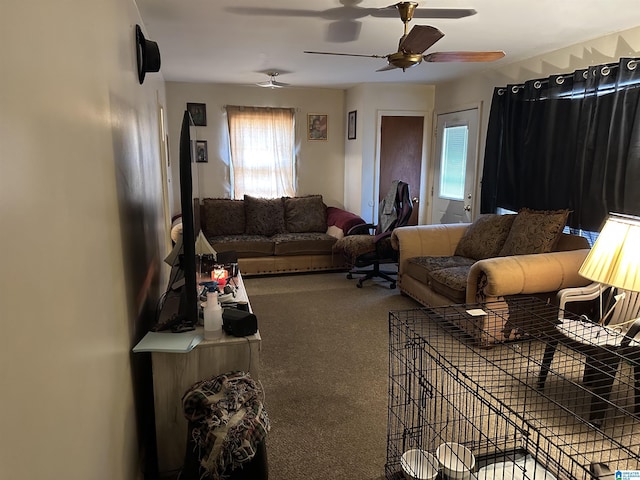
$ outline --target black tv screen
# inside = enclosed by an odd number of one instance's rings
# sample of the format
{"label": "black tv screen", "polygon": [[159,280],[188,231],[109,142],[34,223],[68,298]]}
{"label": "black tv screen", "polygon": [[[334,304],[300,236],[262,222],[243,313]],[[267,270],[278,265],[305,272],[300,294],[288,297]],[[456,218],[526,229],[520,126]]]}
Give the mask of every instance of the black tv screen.
{"label": "black tv screen", "polygon": [[195,165],[195,158],[191,136],[191,129],[195,126],[189,113],[186,109],[183,116],[180,138],[179,155],[180,199],[181,206],[183,233],[183,253],[180,260],[181,269],[183,270],[185,282],[180,300],[179,312],[186,322],[197,324],[198,320],[198,300],[196,276],[196,259],[195,242],[200,230],[199,219],[199,203],[197,183],[197,171]]}

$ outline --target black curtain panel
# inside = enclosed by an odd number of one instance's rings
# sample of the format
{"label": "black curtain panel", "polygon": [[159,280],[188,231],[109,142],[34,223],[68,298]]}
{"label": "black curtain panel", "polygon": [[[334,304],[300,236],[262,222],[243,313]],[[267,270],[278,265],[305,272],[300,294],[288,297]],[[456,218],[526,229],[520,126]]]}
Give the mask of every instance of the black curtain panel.
{"label": "black curtain panel", "polygon": [[548,78],[531,80],[519,85],[509,85],[494,89],[487,133],[481,196],[481,212],[486,213],[495,212],[498,207],[516,211],[524,207],[542,210],[571,209],[568,225],[574,228],[592,231],[598,231],[610,211],[640,215],[640,74],[639,59],[623,58],[616,64],[594,66],[565,75],[554,75]]}

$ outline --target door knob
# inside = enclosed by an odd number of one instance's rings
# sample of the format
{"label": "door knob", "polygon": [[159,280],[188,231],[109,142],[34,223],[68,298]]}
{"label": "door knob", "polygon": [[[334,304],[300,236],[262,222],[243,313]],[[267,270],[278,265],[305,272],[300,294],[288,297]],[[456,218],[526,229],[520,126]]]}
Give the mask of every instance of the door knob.
{"label": "door knob", "polygon": [[412,199],[412,203],[416,204],[419,203],[419,198],[417,197],[413,197]]}
{"label": "door knob", "polygon": [[471,206],[469,205],[465,205],[464,207],[464,211],[468,211],[467,212],[471,210]]}

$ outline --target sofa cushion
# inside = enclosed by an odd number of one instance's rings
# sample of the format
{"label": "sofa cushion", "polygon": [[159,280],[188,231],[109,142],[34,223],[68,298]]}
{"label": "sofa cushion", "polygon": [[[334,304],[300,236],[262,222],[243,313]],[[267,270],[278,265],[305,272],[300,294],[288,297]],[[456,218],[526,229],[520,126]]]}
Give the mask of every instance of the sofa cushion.
{"label": "sofa cushion", "polygon": [[348,264],[355,265],[358,257],[368,253],[374,253],[376,250],[376,246],[374,242],[375,236],[371,235],[349,235],[337,240],[333,247],[335,251],[342,252]]}
{"label": "sofa cushion", "polygon": [[245,232],[245,212],[243,200],[237,200],[222,198],[205,198],[202,203],[201,210],[201,228],[206,237],[225,235],[237,235]]}
{"label": "sofa cushion", "polygon": [[406,267],[406,274],[427,285],[430,283],[432,272],[447,268],[460,267],[469,267],[475,263],[474,259],[467,258],[459,256],[422,256],[408,259]]}
{"label": "sofa cushion", "polygon": [[432,289],[436,292],[450,299],[455,303],[465,303],[466,299],[466,290],[468,274],[471,266],[456,266],[437,270],[430,273],[431,280],[430,284]]}
{"label": "sofa cushion", "polygon": [[285,233],[275,235],[270,239],[274,241],[274,254],[279,256],[286,255],[303,255],[326,254],[332,254],[333,246],[337,239],[325,233],[315,232],[307,232],[305,233]]}
{"label": "sofa cushion", "polygon": [[526,208],[519,211],[514,220],[506,240],[499,254],[501,256],[546,253],[553,251],[561,233],[565,226],[570,210],[542,211],[531,210]]}
{"label": "sofa cushion", "polygon": [[286,231],[293,233],[322,232],[326,232],[327,229],[326,212],[327,207],[323,202],[321,195],[308,195],[310,196],[292,197],[284,197],[284,214]]}
{"label": "sofa cushion", "polygon": [[455,255],[479,260],[498,256],[508,236],[516,215],[511,214],[505,215],[489,214],[479,218],[469,226],[457,246],[455,251]]}
{"label": "sofa cushion", "polygon": [[271,236],[276,234],[285,232],[284,211],[284,203],[282,198],[271,199],[254,197],[249,195],[244,196],[246,226],[245,227],[245,233],[251,235],[258,235]]}
{"label": "sofa cushion", "polygon": [[590,245],[587,238],[579,235],[561,233],[555,246],[554,251],[568,251],[582,249],[589,249]]}
{"label": "sofa cushion", "polygon": [[227,252],[232,251],[237,253],[238,258],[273,256],[274,254],[275,243],[270,237],[243,234],[241,235],[228,235],[224,236],[208,237],[208,241],[217,252]]}

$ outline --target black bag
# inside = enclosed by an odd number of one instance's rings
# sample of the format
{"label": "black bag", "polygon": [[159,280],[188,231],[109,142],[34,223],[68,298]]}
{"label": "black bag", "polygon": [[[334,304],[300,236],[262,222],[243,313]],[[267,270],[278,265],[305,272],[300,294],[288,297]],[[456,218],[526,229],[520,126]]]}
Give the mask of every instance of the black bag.
{"label": "black bag", "polygon": [[234,308],[223,308],[223,330],[228,334],[238,337],[243,337],[255,334],[258,329],[256,316],[252,313]]}

